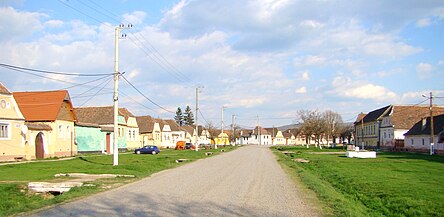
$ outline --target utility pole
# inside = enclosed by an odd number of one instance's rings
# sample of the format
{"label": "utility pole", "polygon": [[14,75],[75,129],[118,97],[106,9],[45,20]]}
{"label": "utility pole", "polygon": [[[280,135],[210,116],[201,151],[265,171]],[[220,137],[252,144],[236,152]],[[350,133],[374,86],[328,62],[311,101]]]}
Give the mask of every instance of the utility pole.
{"label": "utility pole", "polygon": [[433,95],[431,91],[430,93],[430,98],[429,96],[430,106],[430,130],[431,128],[430,135],[430,155],[433,155],[434,151],[434,130],[433,113]]}
{"label": "utility pole", "polygon": [[199,115],[198,110],[199,112],[198,107],[198,98],[199,88],[203,88],[201,86],[197,86],[196,89],[196,107],[195,124],[195,133],[196,131],[195,140],[195,150],[198,151],[198,143],[199,145],[198,140],[198,113]]}
{"label": "utility pole", "polygon": [[234,144],[236,140],[234,139],[236,139],[235,134],[234,123],[235,119],[235,115],[233,113],[232,118],[232,123],[231,125],[232,131],[233,142]]}
{"label": "utility pole", "polygon": [[118,81],[119,77],[118,60],[118,46],[119,48],[118,42],[121,36],[123,38],[127,36],[125,35],[120,36],[120,30],[122,29],[131,28],[133,24],[129,24],[126,28],[123,23],[118,26],[119,27],[115,27],[115,51],[114,72],[114,92],[113,99],[114,103],[113,106],[114,111],[113,118],[114,127],[113,146],[113,166],[117,166],[118,164],[118,135],[119,137],[118,130],[119,132],[118,125]]}
{"label": "utility pole", "polygon": [[261,135],[260,122],[259,117],[257,114],[258,129],[258,133],[257,131],[259,145],[261,145]]}

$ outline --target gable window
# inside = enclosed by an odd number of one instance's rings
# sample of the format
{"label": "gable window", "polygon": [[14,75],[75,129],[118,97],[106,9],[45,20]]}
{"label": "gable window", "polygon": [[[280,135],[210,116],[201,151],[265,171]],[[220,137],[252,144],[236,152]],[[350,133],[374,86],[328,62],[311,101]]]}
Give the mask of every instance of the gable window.
{"label": "gable window", "polygon": [[422,140],[422,144],[424,147],[425,144],[424,137]]}
{"label": "gable window", "polygon": [[0,123],[0,139],[10,139],[10,133],[9,135],[10,129],[10,124],[6,123]]}
{"label": "gable window", "polygon": [[414,141],[415,140],[411,139],[411,145],[414,146]]}

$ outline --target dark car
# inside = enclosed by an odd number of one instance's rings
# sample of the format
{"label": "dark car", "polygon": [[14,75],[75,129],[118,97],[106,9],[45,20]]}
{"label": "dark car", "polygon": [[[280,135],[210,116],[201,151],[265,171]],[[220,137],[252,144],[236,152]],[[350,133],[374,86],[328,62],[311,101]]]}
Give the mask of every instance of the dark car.
{"label": "dark car", "polygon": [[136,149],[134,152],[136,154],[157,154],[161,151],[160,150],[157,146],[144,146],[144,147]]}
{"label": "dark car", "polygon": [[192,149],[193,145],[192,143],[186,143],[185,145],[185,149]]}

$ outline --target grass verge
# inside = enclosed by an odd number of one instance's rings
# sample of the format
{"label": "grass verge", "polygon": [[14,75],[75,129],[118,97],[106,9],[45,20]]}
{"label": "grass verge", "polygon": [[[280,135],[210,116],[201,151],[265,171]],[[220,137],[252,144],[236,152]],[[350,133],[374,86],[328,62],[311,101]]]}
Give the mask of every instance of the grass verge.
{"label": "grass verge", "polygon": [[[444,216],[444,186],[442,182],[444,178],[444,157],[405,153],[378,153],[377,159],[354,159],[346,158],[344,154],[315,154],[320,151],[303,147],[273,147],[272,149],[278,157],[278,161],[285,167],[290,168],[288,171],[299,178],[304,185],[315,192],[317,196],[325,206],[325,214],[332,216]],[[295,158],[309,159],[310,163],[299,163],[294,161]],[[291,152],[283,155],[282,151]],[[332,152],[330,148],[324,152]]]}
{"label": "grass verge", "polygon": [[[0,216],[7,216],[37,209],[47,206],[71,200],[117,187],[130,182],[136,181],[160,171],[177,167],[186,163],[207,157],[205,152],[213,152],[212,156],[219,154],[221,149],[213,150],[201,150],[198,152],[191,150],[173,150],[165,149],[156,155],[137,155],[130,153],[119,154],[119,166],[113,166],[113,155],[88,155],[82,156],[69,160],[47,162],[43,161],[32,163],[5,165],[0,167]],[[99,174],[116,174],[135,175],[136,178],[99,179],[93,182],[94,186],[88,186],[70,189],[70,191],[58,196],[54,196],[47,194],[33,194],[27,191],[27,186],[28,182],[38,181],[53,182],[64,178],[54,178],[54,175],[59,173],[76,173]],[[184,163],[176,163],[176,159],[189,159]],[[226,151],[230,151],[236,148],[229,146],[222,148]]]}

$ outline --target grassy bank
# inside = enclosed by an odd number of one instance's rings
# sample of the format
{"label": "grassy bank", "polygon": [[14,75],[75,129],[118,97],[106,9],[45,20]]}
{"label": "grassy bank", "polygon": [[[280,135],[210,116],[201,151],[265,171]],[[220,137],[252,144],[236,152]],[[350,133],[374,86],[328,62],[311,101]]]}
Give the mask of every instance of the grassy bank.
{"label": "grassy bank", "polygon": [[[0,216],[6,216],[36,209],[80,197],[89,195],[119,186],[123,184],[135,181],[160,171],[176,167],[183,164],[174,162],[178,159],[189,159],[189,162],[206,157],[204,152],[214,152],[213,156],[221,153],[220,149],[216,150],[202,150],[198,152],[190,150],[177,151],[164,149],[158,155],[137,155],[130,153],[119,154],[119,166],[113,166],[113,155],[86,155],[70,160],[56,161],[46,162],[44,161],[32,163],[8,165],[0,166]],[[53,182],[59,180],[68,178],[55,178],[54,175],[60,173],[77,173],[100,174],[116,174],[135,175],[137,178],[128,178],[100,179],[93,182],[94,186],[74,188],[62,195],[56,196],[45,194],[38,195],[29,193],[26,187],[28,182],[37,181],[42,181]],[[225,147],[224,150],[229,151],[235,149],[232,147]]]}
{"label": "grassy bank", "polygon": [[[344,154],[318,154],[322,152],[341,151],[328,149],[322,151],[300,147],[273,147],[274,151],[278,157],[279,162],[286,167],[295,175],[326,204],[326,212],[334,216],[444,216],[444,157],[405,153],[378,153],[377,159],[354,159],[346,158]],[[294,161],[295,158],[309,159],[310,163],[299,163]],[[289,151],[295,153],[285,154],[281,151]]]}

